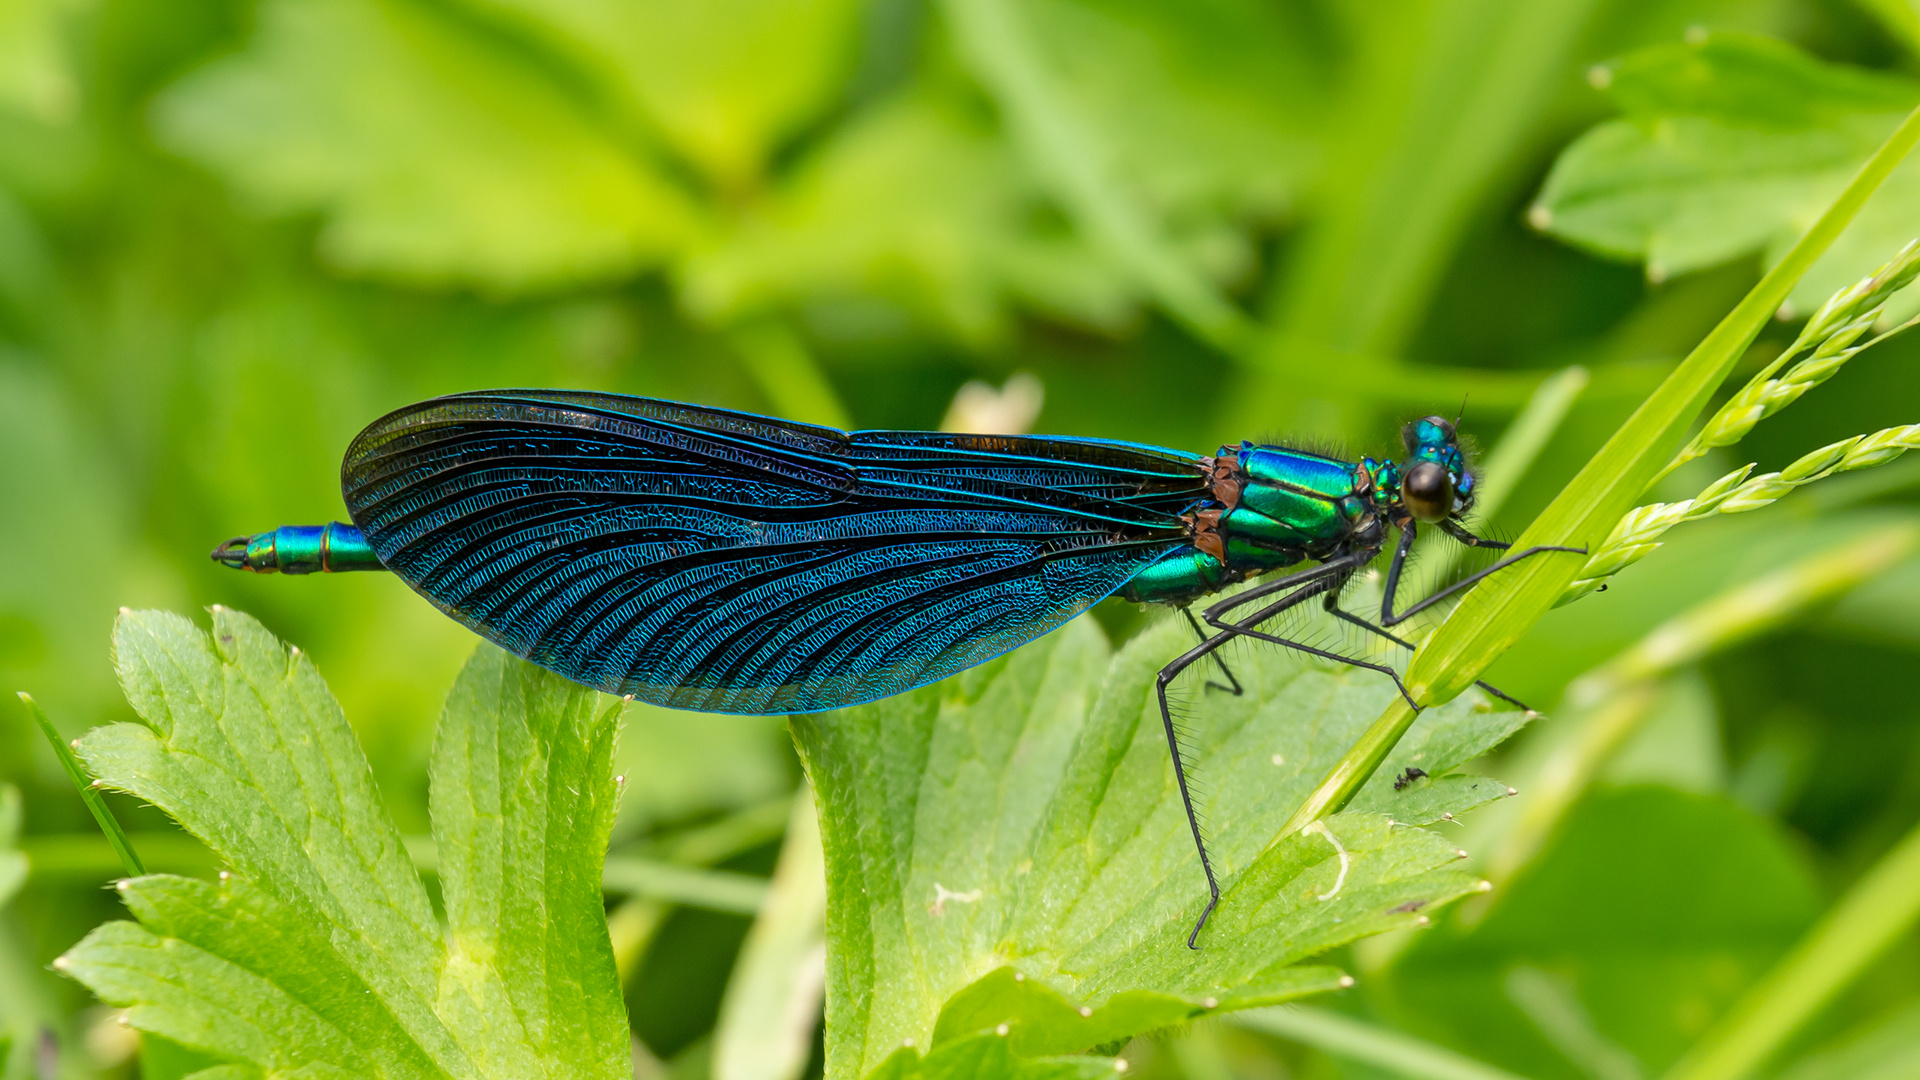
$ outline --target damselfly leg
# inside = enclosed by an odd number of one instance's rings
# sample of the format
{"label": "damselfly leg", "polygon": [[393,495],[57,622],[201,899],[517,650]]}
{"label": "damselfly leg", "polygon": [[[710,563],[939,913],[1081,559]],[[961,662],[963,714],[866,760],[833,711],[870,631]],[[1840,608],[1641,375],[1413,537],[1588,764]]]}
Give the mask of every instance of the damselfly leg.
{"label": "damselfly leg", "polygon": [[[1380,622],[1382,626],[1391,627],[1436,604],[1458,594],[1491,575],[1529,557],[1550,552],[1588,553],[1585,547],[1551,546],[1536,546],[1508,556],[1445,587],[1440,589],[1401,612],[1394,612],[1394,603],[1402,571],[1416,535],[1414,524],[1410,520],[1402,529],[1402,535],[1388,570],[1382,602]],[[1450,522],[1441,525],[1446,532],[1470,546],[1505,549],[1510,545],[1477,537]]]}
{"label": "damselfly leg", "polygon": [[[1397,613],[1393,610],[1399,582],[1416,534],[1410,523],[1403,531],[1389,567],[1382,604],[1381,625],[1340,609],[1339,596],[1350,577],[1375,556],[1378,550],[1352,552],[1316,567],[1247,589],[1206,608],[1201,617],[1217,632],[1161,669],[1156,680],[1157,698],[1182,801],[1209,888],[1209,900],[1189,936],[1188,947],[1197,948],[1197,937],[1220,900],[1220,892],[1193,804],[1166,689],[1181,672],[1236,637],[1245,637],[1387,675],[1414,710],[1420,710],[1393,667],[1326,650],[1306,643],[1255,629],[1261,624],[1315,596],[1324,596],[1324,607],[1330,613],[1408,650],[1413,644],[1386,629],[1465,590],[1491,574],[1532,556],[1553,552],[1586,553],[1584,548],[1539,545],[1509,556],[1430,595]],[[1507,544],[1479,538],[1456,526],[1446,530],[1470,546],[1505,549]],[[1241,618],[1229,618],[1231,613],[1278,594],[1278,598]],[[1527,706],[1496,688],[1479,681],[1485,691],[1525,710]],[[1202,629],[1190,611],[1182,610],[1198,633]]]}
{"label": "damselfly leg", "polygon": [[[1224,630],[1211,636],[1204,636],[1200,643],[1161,669],[1156,678],[1157,699],[1177,785],[1209,890],[1209,900],[1189,936],[1189,949],[1197,948],[1197,936],[1219,901],[1220,891],[1207,850],[1192,798],[1181,751],[1178,734],[1167,697],[1167,688],[1183,670],[1213,653],[1236,635],[1236,631]],[[1352,573],[1353,565],[1351,557],[1332,561],[1264,584],[1238,595],[1252,600],[1282,592],[1288,593],[1256,615],[1256,620],[1268,618],[1317,594],[1308,587],[1335,576]],[[1215,605],[1206,612],[1210,624],[1219,605]]]}
{"label": "damselfly leg", "polygon": [[[1219,652],[1215,651],[1211,654],[1222,675],[1227,679],[1228,686],[1209,680],[1205,684],[1207,688],[1226,691],[1235,696],[1240,696],[1243,692],[1243,688]],[[1180,611],[1202,643],[1206,642],[1209,636],[1188,607],[1181,607]]]}

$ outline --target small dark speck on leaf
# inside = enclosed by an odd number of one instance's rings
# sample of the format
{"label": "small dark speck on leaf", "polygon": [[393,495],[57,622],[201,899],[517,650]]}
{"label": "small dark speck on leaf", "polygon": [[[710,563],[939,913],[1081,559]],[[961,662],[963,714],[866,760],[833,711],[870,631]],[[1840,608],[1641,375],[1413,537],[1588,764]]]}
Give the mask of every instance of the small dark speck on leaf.
{"label": "small dark speck on leaf", "polygon": [[1426,771],[1417,767],[1409,767],[1393,782],[1395,791],[1403,790],[1415,781],[1429,775]]}
{"label": "small dark speck on leaf", "polygon": [[1390,914],[1405,913],[1411,913],[1416,911],[1425,906],[1428,901],[1421,899],[1410,900],[1388,910]]}

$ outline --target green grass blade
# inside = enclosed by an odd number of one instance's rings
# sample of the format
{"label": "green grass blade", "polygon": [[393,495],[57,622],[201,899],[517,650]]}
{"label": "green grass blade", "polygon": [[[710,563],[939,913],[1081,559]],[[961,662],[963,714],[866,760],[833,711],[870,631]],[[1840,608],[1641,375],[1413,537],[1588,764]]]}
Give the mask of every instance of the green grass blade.
{"label": "green grass blade", "polygon": [[[1515,542],[1516,550],[1538,544],[1598,545],[1683,443],[1689,427],[1754,337],[1778,309],[1803,274],[1822,255],[1920,138],[1920,110],[1914,111],[1873,155],[1819,220],[1634,413],[1563,492]],[[1415,655],[1405,679],[1416,699],[1425,704],[1452,699],[1540,619],[1583,567],[1579,557],[1550,555],[1532,559],[1474,589]]]}
{"label": "green grass blade", "polygon": [[1737,1080],[1750,1074],[1920,919],[1920,827],[1914,829],[1866,874],[1850,890],[1765,978],[1758,983],[1666,1076],[1666,1080]]}
{"label": "green grass blade", "polygon": [[1336,1056],[1374,1066],[1410,1080],[1522,1080],[1514,1074],[1409,1035],[1326,1010],[1294,1006],[1280,1006],[1234,1014],[1234,1021],[1247,1027],[1294,1041]]}
{"label": "green grass blade", "polygon": [[128,876],[137,877],[146,875],[146,869],[133,848],[130,841],[98,790],[44,711],[28,693],[20,692],[17,696],[39,725],[72,782],[95,819]]}

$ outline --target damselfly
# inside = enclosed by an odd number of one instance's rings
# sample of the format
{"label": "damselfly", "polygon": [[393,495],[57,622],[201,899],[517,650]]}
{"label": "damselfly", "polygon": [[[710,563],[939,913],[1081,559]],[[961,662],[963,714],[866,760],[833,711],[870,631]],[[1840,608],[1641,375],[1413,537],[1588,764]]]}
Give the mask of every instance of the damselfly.
{"label": "damselfly", "polygon": [[[1470,547],[1506,548],[1465,529],[1475,486],[1450,422],[1432,415],[1404,427],[1405,459],[1345,461],[1285,447],[1244,443],[1204,456],[1139,444],[1079,438],[837,430],[696,405],[584,392],[513,390],[455,395],[406,407],[375,422],[355,439],[343,463],[343,492],[353,525],[293,526],[227,541],[212,556],[230,567],[285,574],[390,569],[440,609],[502,647],[582,684],[680,710],[780,715],[834,709],[891,696],[962,671],[1047,633],[1110,595],[1179,608],[1201,641],[1159,672],[1157,691],[1173,765],[1211,896],[1188,941],[1191,946],[1221,895],[1190,798],[1166,688],[1181,671],[1210,656],[1240,693],[1217,649],[1242,637],[1385,673],[1407,695],[1393,668],[1260,629],[1276,617],[1316,597],[1328,613],[1403,647],[1389,628],[1522,558],[1567,547],[1529,547],[1397,611],[1395,595],[1420,522],[1437,527]],[[1377,623],[1340,608],[1342,587],[1385,548],[1396,537]],[[1231,585],[1311,563],[1228,596],[1194,614],[1192,604]]]}

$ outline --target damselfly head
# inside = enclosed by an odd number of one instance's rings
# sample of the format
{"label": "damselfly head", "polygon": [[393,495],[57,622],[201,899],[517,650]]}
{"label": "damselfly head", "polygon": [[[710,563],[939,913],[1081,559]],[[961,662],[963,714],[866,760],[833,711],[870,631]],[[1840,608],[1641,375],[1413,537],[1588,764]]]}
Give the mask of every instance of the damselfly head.
{"label": "damselfly head", "polygon": [[1418,521],[1435,523],[1466,512],[1472,507],[1474,482],[1459,445],[1454,423],[1441,416],[1428,416],[1405,425],[1402,435],[1409,457],[1400,470],[1400,501]]}

